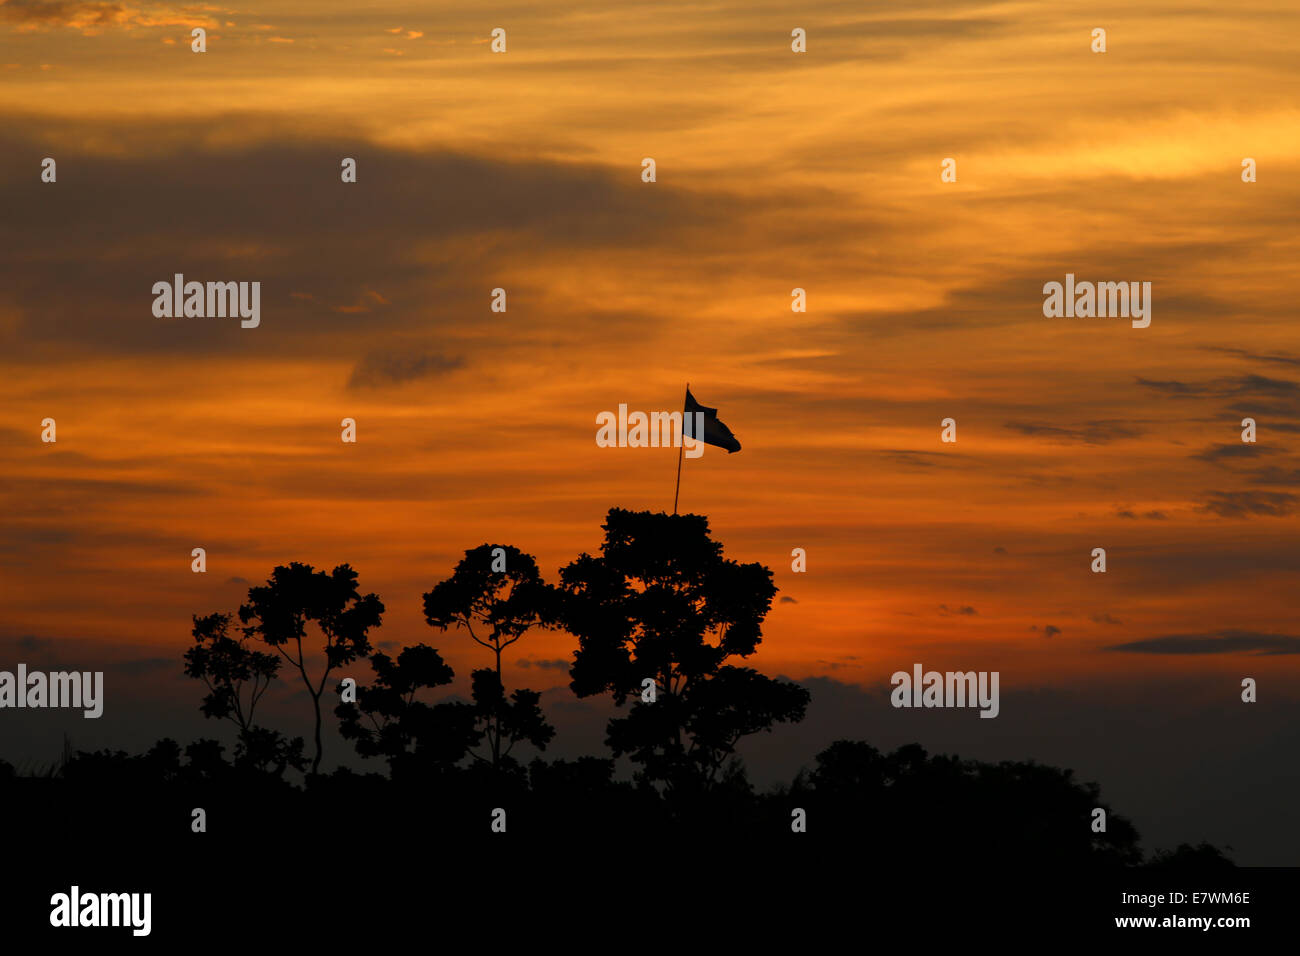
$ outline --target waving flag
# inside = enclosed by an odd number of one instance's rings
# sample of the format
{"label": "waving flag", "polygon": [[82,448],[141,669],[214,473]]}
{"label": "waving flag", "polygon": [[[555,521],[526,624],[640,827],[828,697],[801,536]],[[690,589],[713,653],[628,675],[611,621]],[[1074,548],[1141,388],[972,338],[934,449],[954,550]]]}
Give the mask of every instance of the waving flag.
{"label": "waving flag", "polygon": [[[724,449],[731,453],[739,451],[742,447],[727,425],[717,418],[717,409],[704,406],[697,402],[691,393],[688,385],[685,399],[683,431],[684,435]],[[695,413],[703,413],[703,435],[695,435],[695,429],[697,419]]]}

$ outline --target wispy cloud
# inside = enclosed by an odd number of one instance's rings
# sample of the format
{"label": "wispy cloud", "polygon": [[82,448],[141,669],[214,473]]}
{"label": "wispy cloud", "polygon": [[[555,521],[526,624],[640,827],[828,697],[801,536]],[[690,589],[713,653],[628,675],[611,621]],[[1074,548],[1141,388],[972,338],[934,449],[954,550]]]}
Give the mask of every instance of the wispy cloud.
{"label": "wispy cloud", "polygon": [[1300,637],[1289,635],[1230,629],[1204,633],[1172,634],[1109,646],[1107,650],[1134,653],[1194,655],[1207,654],[1240,654],[1275,655],[1300,653]]}
{"label": "wispy cloud", "polygon": [[138,28],[172,26],[216,28],[220,22],[213,16],[233,12],[219,7],[197,4],[151,4],[143,8],[116,2],[79,2],[72,0],[6,0],[0,6],[0,21],[16,24],[18,30],[39,30],[57,28],[75,29],[87,36],[94,36],[110,29],[133,30]]}
{"label": "wispy cloud", "polygon": [[1252,443],[1239,442],[1214,445],[1189,457],[1213,463],[1218,463],[1228,460],[1234,460],[1255,458],[1265,455],[1275,453],[1276,449]]}
{"label": "wispy cloud", "polygon": [[376,388],[440,376],[454,370],[464,367],[464,359],[429,352],[412,354],[392,352],[374,352],[363,357],[355,366],[348,383],[349,388]]}
{"label": "wispy cloud", "polygon": [[1244,491],[1238,492],[1224,492],[1217,491],[1209,493],[1209,499],[1196,510],[1218,515],[1222,517],[1239,519],[1255,516],[1282,517],[1294,513],[1300,498],[1289,493]]}
{"label": "wispy cloud", "polygon": [[1202,346],[1203,351],[1232,355],[1252,361],[1277,364],[1294,367],[1300,367],[1300,357],[1283,354],[1265,354],[1237,348],[1218,346]]}
{"label": "wispy cloud", "polygon": [[1059,425],[1051,423],[1010,421],[1004,424],[1006,428],[1029,436],[1041,436],[1069,442],[1081,442],[1087,444],[1104,444],[1126,438],[1131,438],[1143,434],[1144,429],[1131,423],[1118,421],[1092,421],[1080,423],[1076,425]]}
{"label": "wispy cloud", "polygon": [[974,607],[970,606],[960,606],[950,607],[946,604],[939,604],[938,609],[940,614],[946,616],[974,616],[978,613]]}

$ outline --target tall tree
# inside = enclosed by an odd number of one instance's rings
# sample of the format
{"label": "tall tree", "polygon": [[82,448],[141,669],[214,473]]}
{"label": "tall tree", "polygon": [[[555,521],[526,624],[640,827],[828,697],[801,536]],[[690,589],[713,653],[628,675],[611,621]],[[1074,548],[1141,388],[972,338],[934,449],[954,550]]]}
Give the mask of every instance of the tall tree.
{"label": "tall tree", "polygon": [[546,722],[539,705],[540,695],[529,689],[517,689],[507,697],[502,672],[502,653],[534,626],[548,626],[553,591],[542,579],[533,557],[511,546],[485,544],[467,551],[451,576],[424,595],[424,608],[427,624],[444,631],[453,627],[463,628],[475,642],[493,653],[495,667],[475,670],[471,673],[472,692],[488,745],[488,757],[471,754],[499,768],[517,742],[527,741],[542,751],[554,735],[554,728]]}
{"label": "tall tree", "polygon": [[[674,791],[708,789],[714,785],[741,737],[802,719],[810,694],[797,684],[771,679],[753,670],[725,663],[728,659],[752,656],[761,640],[761,625],[776,591],[770,570],[758,563],[742,564],[723,558],[722,545],[710,539],[706,516],[610,510],[604,527],[605,539],[599,557],[584,554],[561,571],[562,599],[557,606],[558,618],[580,642],[570,674],[572,690],[581,698],[609,691],[619,707],[631,696],[638,698],[627,715],[609,720],[607,741],[616,756],[627,755],[641,765],[641,776]],[[648,681],[654,684],[655,701],[641,699]]]}
{"label": "tall tree", "polygon": [[[360,595],[357,589],[357,574],[347,564],[339,565],[330,573],[314,570],[310,565],[294,562],[287,566],[277,566],[265,586],[249,588],[247,603],[240,607],[239,614],[246,636],[258,638],[272,648],[299,673],[312,701],[315,721],[314,735],[315,749],[310,773],[317,774],[322,756],[321,718],[321,697],[331,672],[370,653],[369,630],[380,625],[384,607],[376,594]],[[323,638],[323,668],[318,679],[311,678],[303,644],[309,622],[314,622]]]}
{"label": "tall tree", "polygon": [[192,634],[196,644],[184,653],[186,675],[204,682],[209,691],[200,707],[206,717],[231,720],[239,730],[235,756],[237,764],[282,775],[286,768],[304,769],[302,737],[289,740],[276,731],[255,725],[256,707],[276,676],[281,661],[273,654],[255,650],[248,646],[249,636],[240,632],[232,637],[232,614],[214,613],[203,617],[193,616]]}

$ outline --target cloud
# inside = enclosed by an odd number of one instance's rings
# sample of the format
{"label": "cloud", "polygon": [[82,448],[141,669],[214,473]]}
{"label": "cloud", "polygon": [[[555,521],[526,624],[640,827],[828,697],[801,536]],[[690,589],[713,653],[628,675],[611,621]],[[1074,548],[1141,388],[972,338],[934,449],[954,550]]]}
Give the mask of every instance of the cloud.
{"label": "cloud", "polygon": [[1276,379],[1254,374],[1220,378],[1198,383],[1189,383],[1175,380],[1161,381],[1138,377],[1134,380],[1138,385],[1173,395],[1192,397],[1265,396],[1300,396],[1300,384],[1288,380]]}
{"label": "cloud", "polygon": [[1209,492],[1209,498],[1204,505],[1197,508],[1200,512],[1211,513],[1228,518],[1245,518],[1252,515],[1280,517],[1293,513],[1300,499],[1295,495],[1279,492],[1217,492]]}
{"label": "cloud", "polygon": [[940,615],[948,616],[954,615],[961,616],[975,616],[978,612],[971,606],[950,607],[945,604],[938,605]]}
{"label": "cloud", "polygon": [[[1052,638],[1062,633],[1061,629],[1054,625],[1049,624],[1042,629],[1044,638]],[[1036,624],[1029,629],[1036,632],[1040,630],[1038,626]]]}
{"label": "cloud", "polygon": [[534,666],[544,669],[561,670],[568,670],[572,665],[572,661],[561,659],[522,659],[517,663],[521,667],[526,668]]}
{"label": "cloud", "polygon": [[1243,630],[1230,629],[1198,634],[1172,634],[1111,646],[1107,650],[1132,653],[1169,654],[1218,654],[1251,653],[1261,656],[1300,654],[1300,637]]}
{"label": "cloud", "polygon": [[943,453],[927,452],[903,449],[882,449],[879,454],[899,465],[906,467],[930,468],[935,467],[949,467],[950,463],[943,460],[947,456]]}
{"label": "cloud", "polygon": [[349,388],[375,388],[439,376],[464,366],[464,360],[435,353],[374,352],[367,355],[355,365],[348,383]]}
{"label": "cloud", "polygon": [[1139,385],[1170,394],[1191,396],[1209,394],[1208,386],[1194,385],[1175,380],[1159,381],[1138,377],[1135,382]]}
{"label": "cloud", "polygon": [[1134,437],[1143,434],[1144,430],[1127,423],[1111,420],[1087,421],[1072,427],[1062,426],[1048,423],[1028,422],[1006,422],[1003,427],[1030,436],[1043,436],[1088,444],[1104,444],[1120,439]]}
{"label": "cloud", "polygon": [[16,24],[19,31],[42,30],[61,27],[79,30],[83,35],[94,36],[111,27],[129,31],[140,27],[177,26],[214,28],[219,22],[197,11],[202,10],[221,12],[221,8],[213,7],[162,5],[145,10],[116,2],[63,2],[59,0],[9,0],[0,5],[0,20]]}
{"label": "cloud", "polygon": [[1258,457],[1263,454],[1272,453],[1276,450],[1256,444],[1238,442],[1214,445],[1190,457],[1208,462],[1217,463],[1226,459],[1237,459]]}
{"label": "cloud", "polygon": [[1300,394],[1300,384],[1288,380],[1272,379],[1258,375],[1249,375],[1238,378],[1223,380],[1224,387],[1231,389],[1234,394],[1255,394],[1288,395]]}
{"label": "cloud", "polygon": [[1094,614],[1089,616],[1093,622],[1102,624],[1115,625],[1117,626],[1123,623],[1117,619],[1108,614]]}
{"label": "cloud", "polygon": [[18,638],[16,642],[19,648],[28,653],[34,653],[43,649],[52,648],[56,642],[47,638],[43,638],[33,635],[24,635]]}
{"label": "cloud", "polygon": [[1300,357],[1291,356],[1282,354],[1265,354],[1247,351],[1243,349],[1218,346],[1202,346],[1202,350],[1234,355],[1254,361],[1280,364],[1288,366],[1300,366]]}
{"label": "cloud", "polygon": [[1129,509],[1121,509],[1116,512],[1116,516],[1123,519],[1138,520],[1139,518],[1149,520],[1167,520],[1168,516],[1164,512],[1157,510],[1150,510],[1145,512],[1140,515]]}
{"label": "cloud", "polygon": [[[476,344],[483,324],[466,317],[486,309],[479,291],[510,281],[511,305],[538,313],[553,302],[510,271],[514,264],[563,272],[581,251],[595,270],[654,244],[689,256],[719,230],[764,213],[765,201],[659,184],[653,189],[596,163],[505,160],[439,150],[402,150],[240,114],[209,116],[202,123],[122,123],[117,130],[53,123],[44,131],[23,117],[0,116],[0,179],[33,182],[9,195],[0,225],[0,246],[16,251],[0,260],[0,339],[16,361],[79,349],[96,356],[128,354],[243,354],[255,337],[258,357],[306,359],[363,352],[383,339],[456,328]],[[261,282],[262,322],[254,335],[222,320],[159,321],[150,314],[152,284],[179,271],[197,280],[254,279]],[[592,308],[567,320],[562,335],[597,345],[630,326],[654,321],[642,311]],[[439,361],[394,363],[380,358],[359,368],[356,385],[437,371]],[[539,338],[561,348],[550,311],[540,312],[539,325],[513,329],[510,340],[490,342],[496,359],[504,348],[525,348]],[[24,174],[21,157],[57,154],[61,173],[57,191]],[[133,251],[126,260],[108,254],[93,229],[111,217],[117,244]],[[358,186],[339,182],[339,157],[360,156]],[[321,199],[325,182],[333,183],[330,202]]]}
{"label": "cloud", "polygon": [[798,604],[797,600],[787,595],[788,596],[783,596],[779,599],[779,603]]}
{"label": "cloud", "polygon": [[1250,472],[1250,480],[1252,484],[1283,485],[1293,486],[1300,485],[1300,468],[1293,468],[1289,469],[1277,466],[1267,466]]}

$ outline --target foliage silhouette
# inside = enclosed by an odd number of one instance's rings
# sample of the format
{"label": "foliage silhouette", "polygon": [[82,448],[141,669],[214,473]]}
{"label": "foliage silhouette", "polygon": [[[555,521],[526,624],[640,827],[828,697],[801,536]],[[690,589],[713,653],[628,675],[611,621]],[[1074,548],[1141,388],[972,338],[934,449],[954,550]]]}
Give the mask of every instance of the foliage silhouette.
{"label": "foliage silhouette", "polygon": [[1183,843],[1171,850],[1155,850],[1147,864],[1149,868],[1157,870],[1216,872],[1234,869],[1235,865],[1222,850],[1206,842],[1195,845]]}
{"label": "foliage silhouette", "polygon": [[[487,828],[487,808],[509,807],[510,834],[555,836],[569,849],[586,840],[591,853],[607,852],[610,842],[635,849],[630,865],[652,864],[680,877],[680,855],[653,852],[666,844],[713,855],[720,840],[758,847],[795,871],[811,865],[810,845],[852,861],[867,850],[878,860],[1013,867],[1028,872],[1130,867],[1143,862],[1134,825],[1103,803],[1097,785],[1075,781],[1072,772],[1031,762],[988,763],[928,754],[916,743],[883,753],[864,741],[836,740],[788,785],[756,793],[735,753],[739,739],[803,717],[808,691],[729,662],[755,654],[775,589],[766,567],[725,560],[703,517],[610,510],[600,556],[582,555],[561,571],[561,588],[548,588],[528,555],[506,548],[509,573],[491,573],[490,545],[469,551],[452,576],[424,596],[425,620],[434,627],[466,626],[477,642],[493,651],[496,666],[471,672],[469,701],[436,698],[456,677],[437,650],[420,643],[391,656],[370,649],[368,635],[385,610],[375,594],[360,595],[348,564],[327,574],[300,563],[276,568],[265,587],[251,588],[236,629],[231,615],[195,616],[185,672],[208,688],[200,709],[207,717],[231,721],[240,733],[231,760],[217,740],[160,740],[144,753],[71,751],[47,773],[25,773],[0,759],[0,800],[34,843],[56,836],[114,846],[103,858],[113,860],[151,848],[183,847],[193,808],[205,808],[217,849],[203,856],[205,866],[253,867],[276,844],[351,848],[358,864],[381,874],[414,845],[437,845],[480,867],[483,880],[497,879],[511,862]],[[608,692],[619,706],[640,695],[646,676],[658,687],[655,703],[637,702],[606,726],[611,756],[520,763],[509,747],[524,740],[542,748],[554,735],[530,689],[507,694],[499,676],[504,651],[534,626],[566,626],[578,639],[569,685],[580,698]],[[365,654],[374,676],[351,703],[336,706],[340,734],[364,757],[384,759],[388,773],[321,772],[320,705],[328,675]],[[287,659],[314,693],[317,740],[310,772],[292,783],[284,771],[305,768],[301,743],[256,724],[257,707]],[[1160,870],[1230,868],[1233,863],[1214,846],[1185,844],[1150,856],[1147,865]],[[311,681],[302,645],[311,621],[325,634],[324,673]],[[807,834],[789,840],[793,808],[807,811]],[[637,768],[633,779],[620,779],[615,758],[627,756]],[[1107,832],[1091,832],[1091,812],[1107,809]],[[476,754],[490,733],[499,745]]]}
{"label": "foliage silhouette", "polygon": [[776,591],[770,570],[757,563],[742,564],[722,558],[722,546],[710,539],[705,516],[626,511],[615,508],[608,512],[601,556],[583,555],[561,571],[562,596],[554,613],[580,642],[570,674],[572,690],[581,698],[609,691],[618,705],[641,693],[646,679],[656,682],[656,701],[634,703],[627,716],[609,720],[607,742],[616,756],[626,755],[640,765],[639,777],[675,792],[698,793],[712,789],[741,736],[767,731],[776,723],[801,721],[810,695],[803,687],[725,663],[728,658],[751,656],[761,641],[761,625]]}
{"label": "foliage silhouette", "polygon": [[[427,624],[445,631],[452,627],[464,628],[472,639],[494,654],[495,669],[478,669],[471,673],[472,698],[489,756],[485,758],[471,751],[472,756],[499,769],[516,744],[525,740],[542,751],[553,738],[556,730],[546,722],[539,705],[540,695],[529,689],[517,689],[507,697],[502,676],[502,653],[535,626],[547,626],[552,618],[553,591],[542,580],[534,558],[511,546],[485,544],[467,551],[450,578],[439,583],[422,597]],[[493,570],[494,560],[504,559],[504,570]],[[493,552],[498,549],[502,552],[494,558]]]}
{"label": "foliage silhouette", "polygon": [[[1031,762],[986,763],[929,754],[915,743],[884,754],[863,741],[840,740],[817,755],[815,769],[795,787],[825,826],[842,836],[868,838],[876,851],[905,858],[918,854],[945,856],[957,845],[967,851],[1046,865],[1089,863],[1108,867],[1141,863],[1137,832],[1131,823],[1101,802],[1098,786],[1075,781],[1072,772]],[[1107,810],[1107,832],[1092,833],[1091,813],[1098,806]]]}
{"label": "foliage silhouette", "polygon": [[[384,608],[376,594],[360,595],[357,589],[357,575],[347,564],[336,566],[330,574],[314,570],[310,565],[294,562],[287,566],[277,566],[265,586],[249,588],[247,603],[240,607],[239,614],[246,636],[259,638],[299,672],[313,704],[315,750],[311,764],[311,773],[318,773],[323,751],[321,735],[321,700],[330,672],[370,653],[369,630],[380,625]],[[323,649],[324,665],[318,680],[313,681],[309,674],[303,647],[307,622],[315,622],[325,639]],[[286,644],[296,648],[293,656],[285,651]]]}
{"label": "foliage silhouette", "polygon": [[231,720],[238,728],[236,760],[281,775],[288,766],[300,771],[305,767],[302,737],[286,740],[279,732],[257,726],[254,722],[256,707],[277,674],[280,661],[275,655],[251,649],[248,645],[249,635],[241,631],[238,638],[230,636],[232,615],[215,613],[201,618],[194,616],[192,633],[197,645],[185,651],[186,675],[203,681],[209,690],[200,707],[206,717]]}
{"label": "foliage silhouette", "polygon": [[372,685],[358,685],[356,703],[341,703],[336,709],[342,737],[352,740],[361,756],[385,756],[395,781],[449,773],[482,738],[483,732],[476,728],[480,714],[475,706],[453,700],[430,704],[416,698],[419,691],[448,685],[455,679],[453,670],[434,649],[422,644],[402,649],[395,660],[379,651],[369,659],[376,678]]}

